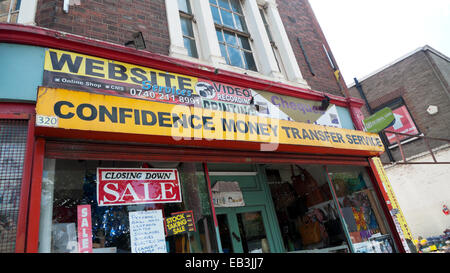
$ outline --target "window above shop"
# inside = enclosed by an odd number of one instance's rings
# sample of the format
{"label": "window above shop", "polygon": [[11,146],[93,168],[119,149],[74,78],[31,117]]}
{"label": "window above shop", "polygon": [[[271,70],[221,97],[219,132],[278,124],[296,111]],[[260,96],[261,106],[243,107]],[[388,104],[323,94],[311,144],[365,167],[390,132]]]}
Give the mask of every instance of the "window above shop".
{"label": "window above shop", "polygon": [[[205,0],[191,1],[183,0],[177,1],[180,7],[175,7],[173,1],[166,0],[166,7],[171,45],[169,51],[170,56],[211,65],[217,68],[267,79],[299,84],[304,88],[308,88],[307,84],[303,79],[274,0]],[[194,52],[194,46],[197,50],[197,56]]]}
{"label": "window above shop", "polygon": [[215,25],[216,32],[222,56],[229,65],[235,66],[250,70],[257,71],[256,65],[253,56],[250,39],[250,35],[248,34],[244,16],[239,1],[235,0],[210,0],[210,6]]}
{"label": "window above shop", "polygon": [[0,0],[0,23],[10,23],[29,24],[34,25],[35,14],[36,12],[37,0],[33,0],[25,1],[23,5],[21,0]]}
{"label": "window above shop", "polygon": [[260,16],[261,14],[261,19],[263,20],[264,26],[268,36],[272,50],[273,53],[275,57],[277,63],[278,71],[282,72],[286,78],[286,74],[282,62],[280,53],[272,34],[271,33],[270,27],[267,21],[266,16],[267,18],[266,12],[266,8],[265,10],[264,6],[259,6]]}
{"label": "window above shop", "polygon": [[181,26],[183,38],[184,46],[187,50],[187,54],[191,57],[198,58],[198,53],[195,38],[193,25],[194,17],[192,13],[190,2],[189,0],[178,0],[178,2],[180,17]]}
{"label": "window above shop", "polygon": [[15,23],[17,23],[17,20],[19,13],[21,2],[21,0],[1,0],[0,3],[0,22]]}

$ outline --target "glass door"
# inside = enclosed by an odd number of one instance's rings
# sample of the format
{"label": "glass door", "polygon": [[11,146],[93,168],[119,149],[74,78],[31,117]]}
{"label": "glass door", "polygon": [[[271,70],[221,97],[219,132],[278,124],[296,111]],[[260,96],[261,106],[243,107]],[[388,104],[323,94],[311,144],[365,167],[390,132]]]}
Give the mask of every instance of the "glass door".
{"label": "glass door", "polygon": [[228,208],[217,215],[217,217],[219,224],[219,231],[222,244],[222,250],[226,253],[267,253],[271,252],[267,231],[267,225],[264,214],[263,207],[243,207],[241,208]]}

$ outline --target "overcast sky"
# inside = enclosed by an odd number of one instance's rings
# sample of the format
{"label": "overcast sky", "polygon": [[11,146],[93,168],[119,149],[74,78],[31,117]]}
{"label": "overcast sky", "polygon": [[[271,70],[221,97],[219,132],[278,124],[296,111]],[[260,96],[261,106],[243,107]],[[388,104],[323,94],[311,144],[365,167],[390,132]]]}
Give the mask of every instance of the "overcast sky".
{"label": "overcast sky", "polygon": [[424,45],[428,45],[445,55],[450,57],[450,0],[320,0],[309,0],[343,76],[347,84],[354,82],[353,77],[359,79],[365,76]]}

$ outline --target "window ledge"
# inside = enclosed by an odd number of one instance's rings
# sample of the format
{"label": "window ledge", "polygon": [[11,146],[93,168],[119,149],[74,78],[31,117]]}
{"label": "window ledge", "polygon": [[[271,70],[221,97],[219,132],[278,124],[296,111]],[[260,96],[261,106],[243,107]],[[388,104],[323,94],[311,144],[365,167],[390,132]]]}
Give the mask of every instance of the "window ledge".
{"label": "window ledge", "polygon": [[286,79],[282,73],[278,72],[274,72],[272,76],[261,74],[261,73],[250,70],[246,70],[238,67],[231,66],[227,64],[221,64],[218,68],[228,71],[241,74],[244,74],[252,77],[270,81],[284,84],[305,89],[311,89],[311,88],[307,83],[306,81],[302,79],[298,79],[298,81],[291,81]]}
{"label": "window ledge", "polygon": [[209,62],[196,58],[191,57],[185,54],[182,54],[178,52],[171,52],[170,55],[172,57],[181,59],[190,62],[200,65],[204,65],[210,67],[210,66],[231,72],[240,74],[244,74],[252,77],[270,81],[284,84],[305,89],[311,89],[311,88],[304,79],[299,79],[296,81],[290,81],[283,77],[285,76],[278,71],[278,75],[270,76],[259,73],[251,70],[247,70],[237,67],[231,66],[227,64],[223,63],[223,64],[214,65]]}

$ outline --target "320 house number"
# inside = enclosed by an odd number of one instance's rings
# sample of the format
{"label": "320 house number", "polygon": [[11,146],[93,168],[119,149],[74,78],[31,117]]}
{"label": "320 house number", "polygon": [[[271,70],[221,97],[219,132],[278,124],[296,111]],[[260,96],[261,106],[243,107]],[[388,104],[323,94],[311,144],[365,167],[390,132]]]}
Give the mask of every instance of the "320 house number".
{"label": "320 house number", "polygon": [[57,127],[58,125],[58,117],[54,116],[50,116],[38,115],[36,117],[36,126],[42,126],[53,127]]}

